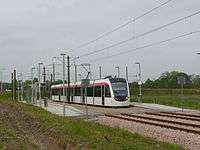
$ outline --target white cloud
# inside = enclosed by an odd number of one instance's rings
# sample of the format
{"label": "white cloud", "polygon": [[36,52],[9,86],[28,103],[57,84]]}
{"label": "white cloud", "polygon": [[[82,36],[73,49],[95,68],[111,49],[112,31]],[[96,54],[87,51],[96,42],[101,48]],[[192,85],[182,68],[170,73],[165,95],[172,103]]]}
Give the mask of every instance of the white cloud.
{"label": "white cloud", "polygon": [[[125,22],[133,17],[138,16],[159,4],[156,0],[147,1],[145,0],[86,0],[42,0],[19,0],[15,1],[7,0],[8,1],[0,0],[0,52],[0,67],[6,67],[9,73],[15,67],[21,72],[29,72],[31,65],[37,65],[37,61],[41,60],[49,64],[52,57],[60,54],[59,49],[68,49],[76,46],[94,38],[99,35]],[[107,60],[100,61],[94,64],[94,72],[98,73],[98,65],[101,63],[107,75],[115,72],[114,65],[120,65],[122,69],[127,63],[129,65],[131,74],[135,74],[136,70],[134,65],[134,61],[142,61],[144,77],[153,77],[168,69],[177,69],[181,68],[184,71],[191,73],[199,73],[198,68],[198,58],[194,55],[195,51],[200,50],[199,39],[199,34],[185,39],[180,39],[162,46],[157,46]],[[143,18],[134,25],[132,24],[105,38],[100,40],[94,44],[83,48],[73,53],[73,55],[78,55],[108,46],[108,45],[128,38],[134,35],[134,33],[139,34],[172,21],[176,19],[192,13],[198,10],[200,5],[200,0],[174,0],[166,6]],[[92,59],[96,59],[103,56],[113,54],[119,51],[124,51],[136,47],[141,46],[145,43],[153,42],[168,38],[185,32],[189,32],[200,28],[199,16],[192,18],[150,35],[115,48],[110,49],[104,52],[91,56],[93,58],[85,58],[80,62],[86,62]],[[9,75],[6,80],[9,80]]]}

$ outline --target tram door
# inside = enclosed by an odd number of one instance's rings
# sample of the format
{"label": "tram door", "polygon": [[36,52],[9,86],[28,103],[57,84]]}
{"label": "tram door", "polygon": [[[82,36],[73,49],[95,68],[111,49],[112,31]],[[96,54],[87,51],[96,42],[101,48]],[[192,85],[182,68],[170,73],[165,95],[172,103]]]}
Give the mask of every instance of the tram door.
{"label": "tram door", "polygon": [[105,86],[101,86],[101,92],[102,90],[101,95],[102,93],[101,97],[102,95],[102,106],[106,105],[105,104]]}

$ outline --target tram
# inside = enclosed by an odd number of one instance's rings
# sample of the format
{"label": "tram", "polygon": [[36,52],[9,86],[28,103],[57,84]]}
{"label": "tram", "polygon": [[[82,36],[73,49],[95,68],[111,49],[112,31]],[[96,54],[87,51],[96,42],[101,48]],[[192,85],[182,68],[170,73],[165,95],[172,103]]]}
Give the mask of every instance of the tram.
{"label": "tram", "polygon": [[[128,107],[130,104],[130,95],[128,82],[123,78],[119,78],[107,77],[107,78],[99,80],[94,80],[89,82],[89,84],[86,89],[84,86],[83,88],[81,82],[71,83],[69,88],[67,84],[64,85],[65,91],[70,91],[70,103],[85,104],[97,106],[108,107]],[[58,84],[56,85],[52,85],[51,88],[52,96],[52,100],[57,101],[64,101],[62,100],[67,98],[63,98],[63,84]]]}

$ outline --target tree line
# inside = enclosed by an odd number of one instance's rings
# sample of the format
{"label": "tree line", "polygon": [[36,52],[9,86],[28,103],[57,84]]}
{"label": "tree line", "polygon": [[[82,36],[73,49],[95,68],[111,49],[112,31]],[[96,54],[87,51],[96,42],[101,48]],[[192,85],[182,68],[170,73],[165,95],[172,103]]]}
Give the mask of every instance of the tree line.
{"label": "tree line", "polygon": [[[161,76],[154,80],[153,80],[149,78],[143,83],[143,87],[146,88],[155,88],[172,89],[179,88],[181,87],[180,82],[180,78],[182,83],[183,80],[184,82],[184,88],[200,88],[200,75],[188,75],[187,73],[175,71],[170,71],[172,72],[164,72]],[[137,82],[134,82],[129,84],[131,85],[129,86],[137,88],[136,87],[138,86]]]}
{"label": "tree line", "polygon": [[[178,80],[180,77],[184,78],[184,88],[200,88],[200,75],[194,75],[196,74],[190,75],[187,74],[187,73],[175,71],[171,71],[171,72],[168,71],[163,73],[162,72],[161,76],[154,80],[149,78],[143,83],[143,87],[146,88],[158,88],[169,89],[173,89],[180,88],[180,84],[178,84]],[[3,83],[3,90],[9,89],[10,91],[11,87],[11,84],[9,83]],[[138,83],[137,82],[134,82],[130,83],[130,85],[131,88],[136,88],[138,87]],[[24,85],[30,85],[31,83],[31,81],[27,80],[28,81],[24,81]],[[62,80],[57,80],[54,84],[58,84],[62,83]],[[37,78],[34,78],[34,83],[38,81]]]}

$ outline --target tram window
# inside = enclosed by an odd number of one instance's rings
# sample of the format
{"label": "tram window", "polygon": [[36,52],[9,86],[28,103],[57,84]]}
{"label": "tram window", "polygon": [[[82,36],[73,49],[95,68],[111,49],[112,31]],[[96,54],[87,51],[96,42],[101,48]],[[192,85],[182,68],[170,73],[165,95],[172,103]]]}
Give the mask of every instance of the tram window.
{"label": "tram window", "polygon": [[93,87],[87,87],[87,96],[92,97],[93,97]]}
{"label": "tram window", "polygon": [[95,97],[101,97],[101,86],[96,86],[95,89]]}
{"label": "tram window", "polygon": [[80,87],[76,87],[75,90],[75,96],[80,96],[81,94],[81,88]]}
{"label": "tram window", "polygon": [[52,89],[52,95],[59,95],[59,89]]}
{"label": "tram window", "polygon": [[60,95],[61,91],[61,89],[52,89],[52,95]]}
{"label": "tram window", "polygon": [[110,89],[109,86],[105,86],[105,97],[111,97]]}

